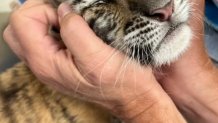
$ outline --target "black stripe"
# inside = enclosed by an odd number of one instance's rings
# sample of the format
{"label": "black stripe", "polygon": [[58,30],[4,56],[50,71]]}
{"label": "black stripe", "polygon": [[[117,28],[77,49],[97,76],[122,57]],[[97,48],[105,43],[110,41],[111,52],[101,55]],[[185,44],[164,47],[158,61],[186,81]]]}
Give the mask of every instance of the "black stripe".
{"label": "black stripe", "polygon": [[7,90],[3,91],[0,87],[0,95],[3,105],[3,110],[5,117],[9,119],[9,123],[16,123],[16,119],[14,115],[13,114],[14,110],[13,112],[13,108],[12,110],[11,107],[10,107],[13,101],[17,96],[16,94],[25,87],[25,85],[19,88],[14,88]]}

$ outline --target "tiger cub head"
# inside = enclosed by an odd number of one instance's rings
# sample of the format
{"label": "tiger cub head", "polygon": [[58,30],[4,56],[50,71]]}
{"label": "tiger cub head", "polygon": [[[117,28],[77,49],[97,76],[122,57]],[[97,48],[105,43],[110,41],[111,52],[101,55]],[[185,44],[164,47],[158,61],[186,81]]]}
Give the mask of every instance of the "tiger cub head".
{"label": "tiger cub head", "polygon": [[68,2],[72,6],[72,10],[82,16],[93,30],[104,42],[121,51],[131,58],[143,65],[160,66],[163,64],[168,64],[177,59],[187,48],[189,44],[191,37],[191,30],[187,23],[189,16],[190,6],[188,0],[48,0],[56,6],[63,2]]}

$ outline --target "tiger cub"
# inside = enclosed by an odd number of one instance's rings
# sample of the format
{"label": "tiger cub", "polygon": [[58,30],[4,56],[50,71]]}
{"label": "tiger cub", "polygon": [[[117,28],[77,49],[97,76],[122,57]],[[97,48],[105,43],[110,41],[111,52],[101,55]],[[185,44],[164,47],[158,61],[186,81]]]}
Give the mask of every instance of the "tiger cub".
{"label": "tiger cub", "polygon": [[[72,6],[72,10],[82,16],[93,30],[104,42],[121,51],[128,56],[143,65],[150,65],[154,67],[169,63],[177,59],[185,50],[188,46],[191,38],[191,30],[187,23],[190,7],[188,0],[46,0],[46,3],[51,4],[56,7],[63,2],[67,2]],[[22,63],[20,63],[0,75],[0,123],[113,123],[118,122],[112,115],[97,105],[59,93],[40,83],[27,67]]]}

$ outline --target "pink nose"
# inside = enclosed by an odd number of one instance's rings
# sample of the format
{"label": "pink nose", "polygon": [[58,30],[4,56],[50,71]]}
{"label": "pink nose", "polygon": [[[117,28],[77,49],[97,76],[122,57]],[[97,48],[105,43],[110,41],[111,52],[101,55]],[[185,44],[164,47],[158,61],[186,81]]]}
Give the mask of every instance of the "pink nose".
{"label": "pink nose", "polygon": [[171,15],[172,17],[173,11],[173,0],[171,0],[167,5],[161,8],[155,10],[151,12],[151,15],[157,19],[161,21],[166,21],[170,20]]}

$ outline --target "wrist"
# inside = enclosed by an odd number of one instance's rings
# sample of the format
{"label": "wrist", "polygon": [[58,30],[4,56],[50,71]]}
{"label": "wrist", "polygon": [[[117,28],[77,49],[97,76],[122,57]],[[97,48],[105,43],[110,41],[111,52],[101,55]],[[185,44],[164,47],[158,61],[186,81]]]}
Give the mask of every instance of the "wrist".
{"label": "wrist", "polygon": [[179,112],[174,104],[168,96],[163,92],[157,91],[152,93],[152,98],[148,98],[146,95],[145,98],[142,94],[140,97],[136,97],[135,99],[131,101],[126,104],[114,107],[113,112],[113,113],[125,122],[128,123],[134,123],[151,122],[158,123],[156,122],[163,123],[186,123],[186,122],[183,117]]}

